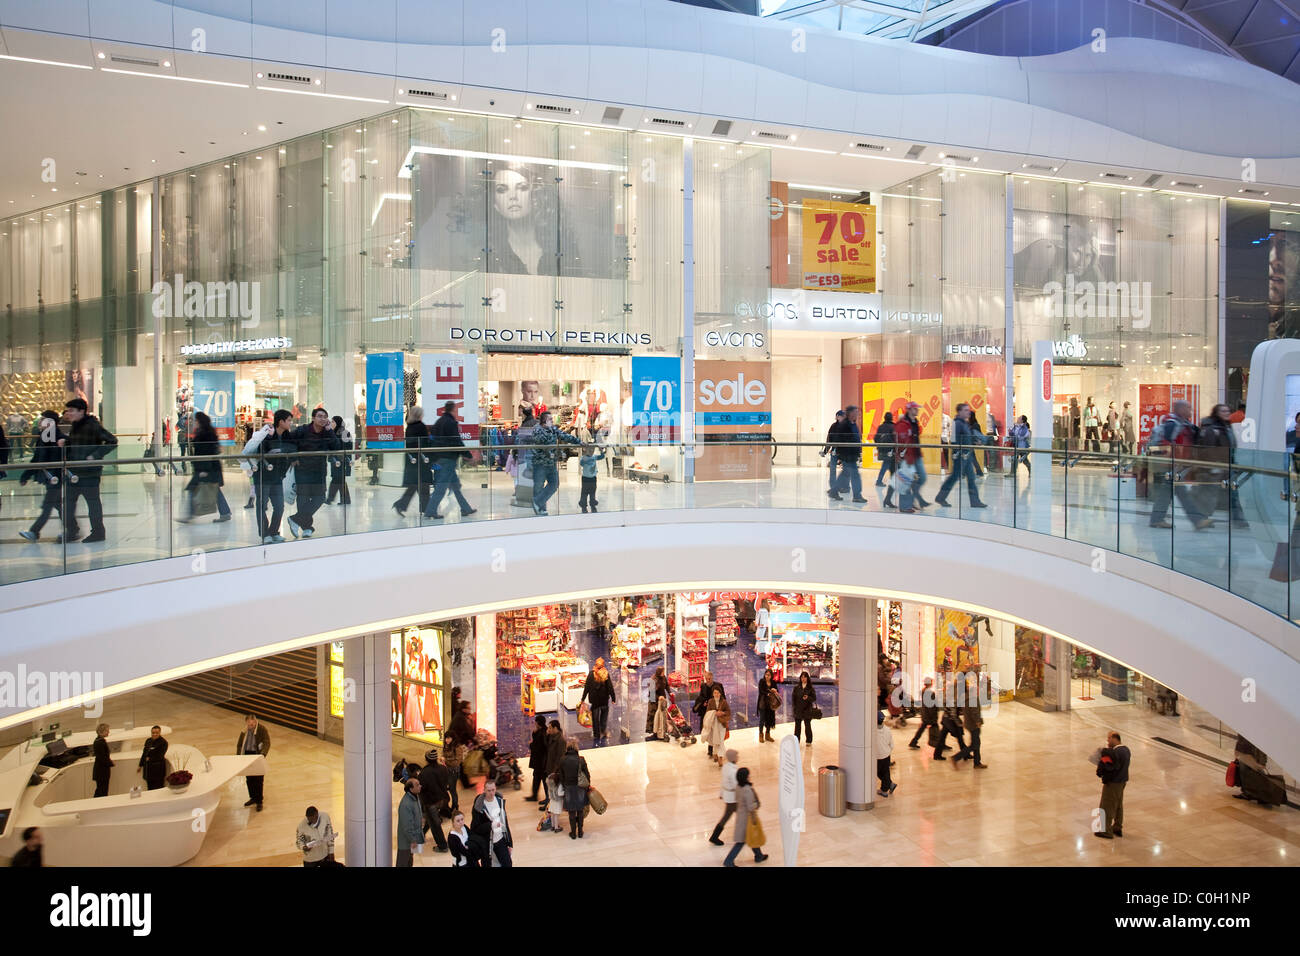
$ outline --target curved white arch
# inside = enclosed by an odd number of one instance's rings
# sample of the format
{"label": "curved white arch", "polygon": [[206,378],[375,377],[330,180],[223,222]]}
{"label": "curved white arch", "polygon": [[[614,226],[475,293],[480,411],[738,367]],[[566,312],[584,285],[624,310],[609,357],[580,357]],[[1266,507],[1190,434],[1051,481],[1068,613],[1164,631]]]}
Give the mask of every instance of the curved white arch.
{"label": "curved white arch", "polygon": [[[1245,733],[1286,767],[1300,769],[1300,662],[1295,657],[1300,636],[1286,621],[1230,593],[1138,559],[1108,553],[1104,576],[1094,572],[1091,546],[1007,528],[918,516],[904,525],[888,514],[836,515],[833,524],[825,511],[722,509],[556,517],[511,521],[508,529],[490,523],[388,531],[207,554],[202,571],[184,557],[8,586],[0,629],[7,636],[0,659],[2,670],[103,672],[106,692],[117,692],[272,653],[406,624],[580,596],[712,588],[783,589],[911,599],[976,610],[1029,625],[1085,645],[1159,679]],[[0,728],[60,709],[54,703],[42,708],[0,710]]]}

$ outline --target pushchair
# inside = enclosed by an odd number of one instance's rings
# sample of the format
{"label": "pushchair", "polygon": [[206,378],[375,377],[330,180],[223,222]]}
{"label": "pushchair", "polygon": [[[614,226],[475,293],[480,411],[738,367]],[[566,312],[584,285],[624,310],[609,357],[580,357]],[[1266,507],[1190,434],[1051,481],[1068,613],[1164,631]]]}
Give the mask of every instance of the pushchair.
{"label": "pushchair", "polygon": [[665,726],[670,738],[678,740],[682,748],[696,743],[696,736],[687,718],[682,712],[675,701],[675,695],[670,694],[667,700],[667,708]]}
{"label": "pushchair", "polygon": [[499,789],[508,784],[512,785],[514,790],[522,789],[522,772],[514,753],[509,751],[499,751],[493,746],[484,750],[484,755],[488,762],[489,772],[489,779],[494,781]]}

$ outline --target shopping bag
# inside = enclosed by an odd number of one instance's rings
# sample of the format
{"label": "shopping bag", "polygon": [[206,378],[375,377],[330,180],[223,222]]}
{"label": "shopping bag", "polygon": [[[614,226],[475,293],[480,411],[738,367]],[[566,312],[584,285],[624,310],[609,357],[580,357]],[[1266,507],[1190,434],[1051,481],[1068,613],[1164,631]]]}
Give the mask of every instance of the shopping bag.
{"label": "shopping bag", "polygon": [[196,517],[203,516],[214,513],[217,509],[217,493],[218,487],[215,483],[207,482],[200,482],[194,489],[191,495],[191,516]]}
{"label": "shopping bag", "polygon": [[941,739],[941,732],[938,726],[933,724],[929,726],[927,740],[930,747],[938,747]]}
{"label": "shopping bag", "polygon": [[746,845],[752,848],[761,848],[765,843],[765,836],[763,828],[756,812],[751,812],[746,828]]}
{"label": "shopping bag", "polygon": [[579,705],[577,717],[579,724],[584,727],[592,727],[592,721],[591,708],[588,703],[584,702]]}
{"label": "shopping bag", "polygon": [[1286,582],[1300,580],[1300,548],[1291,547],[1285,542],[1277,543],[1274,561],[1269,576],[1274,581]]}
{"label": "shopping bag", "polygon": [[608,805],[606,800],[600,792],[600,791],[593,787],[588,791],[588,801],[591,808],[598,815],[602,815],[606,812]]}
{"label": "shopping bag", "polygon": [[1240,786],[1239,775],[1239,764],[1235,759],[1227,766],[1225,777],[1225,783],[1229,788]]}

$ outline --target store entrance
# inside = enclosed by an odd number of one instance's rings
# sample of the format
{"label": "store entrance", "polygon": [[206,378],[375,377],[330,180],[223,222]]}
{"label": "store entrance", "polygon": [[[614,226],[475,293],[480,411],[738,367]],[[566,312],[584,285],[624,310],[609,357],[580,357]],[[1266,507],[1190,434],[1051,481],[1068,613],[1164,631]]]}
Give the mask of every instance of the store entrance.
{"label": "store entrance", "polygon": [[193,412],[203,412],[209,416],[222,443],[242,443],[280,408],[292,409],[296,419],[301,418],[308,403],[308,377],[319,379],[319,372],[297,361],[250,361],[240,362],[193,364],[177,370],[176,413],[178,444],[183,446],[193,427]]}

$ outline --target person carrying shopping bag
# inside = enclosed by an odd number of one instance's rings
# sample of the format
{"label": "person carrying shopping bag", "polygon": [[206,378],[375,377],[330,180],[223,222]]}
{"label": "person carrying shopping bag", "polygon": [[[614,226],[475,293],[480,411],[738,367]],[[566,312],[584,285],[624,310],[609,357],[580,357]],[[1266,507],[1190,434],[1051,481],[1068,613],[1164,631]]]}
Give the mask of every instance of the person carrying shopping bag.
{"label": "person carrying shopping bag", "polygon": [[748,844],[754,853],[754,861],[759,864],[769,858],[761,850],[765,837],[757,813],[760,803],[750,783],[750,772],[748,768],[740,768],[736,774],[736,819],[733,831],[733,846],[724,861],[725,867],[734,867],[736,859],[742,848]]}

